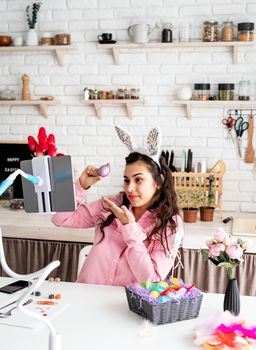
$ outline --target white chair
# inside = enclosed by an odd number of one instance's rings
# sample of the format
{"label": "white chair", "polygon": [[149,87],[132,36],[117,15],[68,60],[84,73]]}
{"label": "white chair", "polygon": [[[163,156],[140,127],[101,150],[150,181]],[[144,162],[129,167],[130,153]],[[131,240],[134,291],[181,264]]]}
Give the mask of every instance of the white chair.
{"label": "white chair", "polygon": [[78,276],[84,263],[84,262],[86,259],[92,246],[93,245],[87,245],[80,250],[78,259],[77,276]]}

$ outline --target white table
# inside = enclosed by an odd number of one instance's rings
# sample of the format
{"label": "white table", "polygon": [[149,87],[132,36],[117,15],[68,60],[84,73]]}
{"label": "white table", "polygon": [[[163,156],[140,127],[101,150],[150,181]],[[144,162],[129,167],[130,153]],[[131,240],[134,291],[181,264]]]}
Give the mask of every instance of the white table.
{"label": "white table", "polygon": [[[110,350],[123,349],[127,350],[140,349],[155,350],[161,348],[168,348],[181,350],[200,349],[192,343],[192,332],[194,326],[202,323],[217,311],[222,311],[223,295],[219,294],[205,294],[198,319],[196,319],[158,326],[154,326],[128,309],[124,288],[120,287],[90,285],[70,283],[65,282],[61,285],[63,297],[66,302],[70,303],[69,307],[53,320],[53,324],[62,335],[62,350],[106,349]],[[36,331],[0,325],[1,350],[48,350],[48,331],[44,326]],[[255,323],[256,297],[241,297],[241,317]],[[6,284],[8,280],[0,277],[0,285]]]}

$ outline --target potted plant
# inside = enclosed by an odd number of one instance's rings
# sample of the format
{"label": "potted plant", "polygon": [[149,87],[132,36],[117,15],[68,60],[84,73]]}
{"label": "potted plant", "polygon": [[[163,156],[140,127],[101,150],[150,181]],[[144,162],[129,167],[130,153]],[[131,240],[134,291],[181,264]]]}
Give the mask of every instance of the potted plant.
{"label": "potted plant", "polygon": [[27,22],[29,27],[29,31],[27,32],[26,41],[26,45],[29,46],[34,46],[38,45],[38,36],[35,30],[35,26],[38,20],[38,13],[42,4],[41,2],[36,2],[31,5],[33,6],[28,5],[26,8],[26,14]]}
{"label": "potted plant", "polygon": [[214,174],[210,174],[209,177],[209,187],[207,191],[203,192],[203,198],[202,200],[204,204],[203,206],[200,206],[200,220],[203,221],[213,221],[214,212],[215,206],[215,196],[213,187],[215,179],[214,178]]}
{"label": "potted plant", "polygon": [[198,211],[198,207],[200,206],[201,199],[201,195],[199,191],[196,189],[192,189],[194,190],[186,191],[186,205],[187,206],[183,207],[183,216],[184,222],[191,223],[192,223],[196,222],[197,218]]}

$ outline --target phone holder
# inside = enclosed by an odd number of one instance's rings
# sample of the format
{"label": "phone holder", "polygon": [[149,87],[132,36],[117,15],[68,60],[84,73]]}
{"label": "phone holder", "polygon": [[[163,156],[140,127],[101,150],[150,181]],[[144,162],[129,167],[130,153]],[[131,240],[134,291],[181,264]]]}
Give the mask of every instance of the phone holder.
{"label": "phone holder", "polygon": [[[8,176],[0,185],[0,195],[2,195],[13,183],[18,175],[22,175],[22,183],[23,189],[25,210],[31,212],[46,212],[57,211],[74,210],[74,195],[71,165],[71,161],[69,156],[55,157],[44,156],[34,158],[28,161],[21,161],[21,169],[18,169]],[[31,286],[23,293],[17,301],[17,308],[22,312],[27,315],[38,319],[45,323],[50,332],[49,339],[49,350],[61,350],[61,334],[56,331],[49,319],[41,315],[26,309],[23,305],[25,301],[29,298],[30,294],[37,290],[52,271],[60,265],[60,261],[57,260],[50,263],[42,269],[36,272],[26,275],[18,274],[11,270],[6,261],[3,246],[1,228],[0,229],[0,263],[6,274],[15,279],[21,279],[32,282]]]}
{"label": "phone holder", "polygon": [[0,228],[0,263],[2,267],[6,274],[13,278],[17,279],[21,279],[32,282],[31,286],[23,293],[17,301],[17,308],[22,312],[27,315],[38,319],[45,323],[48,328],[50,332],[49,339],[49,350],[61,350],[61,334],[56,331],[49,319],[41,315],[31,311],[27,310],[23,305],[27,300],[31,294],[36,291],[51,272],[60,265],[60,261],[57,260],[50,263],[42,269],[36,272],[26,275],[18,274],[11,270],[6,261],[3,246],[1,230]]}

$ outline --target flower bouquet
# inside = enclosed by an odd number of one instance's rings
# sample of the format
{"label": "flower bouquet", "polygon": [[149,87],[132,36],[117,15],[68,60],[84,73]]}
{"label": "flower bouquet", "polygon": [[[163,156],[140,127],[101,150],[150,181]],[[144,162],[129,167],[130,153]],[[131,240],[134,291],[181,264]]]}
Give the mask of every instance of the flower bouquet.
{"label": "flower bouquet", "polygon": [[206,241],[207,249],[202,249],[201,252],[205,260],[209,260],[213,263],[218,267],[223,267],[227,270],[229,281],[226,291],[224,301],[224,310],[228,310],[238,316],[240,310],[239,291],[237,286],[237,282],[235,278],[235,271],[236,267],[240,265],[243,260],[243,255],[246,250],[248,245],[246,241],[241,240],[240,238],[236,239],[232,238],[222,228],[218,228],[214,235],[213,239]]}
{"label": "flower bouquet", "polygon": [[57,153],[57,150],[55,142],[55,137],[52,133],[47,136],[46,131],[44,127],[40,127],[38,134],[38,141],[32,136],[28,136],[27,141],[28,139],[28,146],[32,153],[32,157],[43,156],[47,155],[51,157],[58,156],[62,156],[65,154],[61,153]]}

